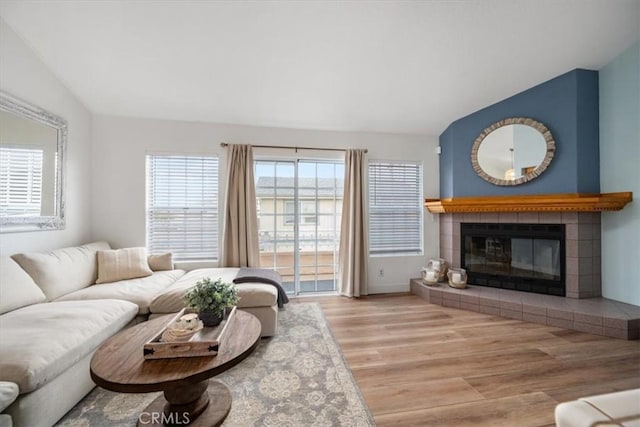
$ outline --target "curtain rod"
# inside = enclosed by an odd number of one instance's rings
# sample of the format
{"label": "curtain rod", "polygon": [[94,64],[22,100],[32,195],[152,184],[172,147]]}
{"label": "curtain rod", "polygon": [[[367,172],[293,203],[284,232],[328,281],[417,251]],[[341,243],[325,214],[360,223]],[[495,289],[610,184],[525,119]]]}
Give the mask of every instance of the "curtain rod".
{"label": "curtain rod", "polygon": [[[307,150],[330,151],[340,151],[342,152],[346,151],[345,149],[329,148],[302,147],[290,146],[284,146],[262,145],[252,145],[252,147],[261,148],[289,149],[295,149],[296,153],[299,150]],[[223,142],[219,145],[224,148],[228,146],[228,143]],[[363,152],[368,153],[367,148]]]}

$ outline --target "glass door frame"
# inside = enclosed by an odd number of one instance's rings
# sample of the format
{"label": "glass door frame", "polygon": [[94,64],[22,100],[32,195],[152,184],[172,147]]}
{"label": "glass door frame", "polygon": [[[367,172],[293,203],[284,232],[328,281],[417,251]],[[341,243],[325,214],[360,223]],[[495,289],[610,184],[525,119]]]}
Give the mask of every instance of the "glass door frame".
{"label": "glass door frame", "polygon": [[[274,169],[273,182],[274,188],[273,193],[274,209],[272,215],[274,219],[273,230],[274,234],[273,255],[273,266],[265,266],[265,268],[273,267],[278,271],[278,257],[277,253],[278,235],[278,217],[286,218],[288,214],[285,206],[286,202],[293,202],[293,292],[293,296],[310,295],[335,294],[336,290],[337,270],[337,258],[340,239],[339,235],[340,219],[341,213],[338,209],[338,201],[342,202],[342,197],[337,197],[343,192],[338,190],[338,186],[334,184],[334,193],[332,197],[334,205],[332,218],[333,228],[333,290],[318,291],[318,251],[319,225],[320,217],[325,215],[320,215],[320,204],[318,200],[318,177],[317,165],[315,172],[315,193],[313,197],[315,222],[314,229],[314,234],[316,238],[314,251],[314,291],[303,291],[301,285],[302,272],[300,243],[301,239],[301,223],[302,218],[301,203],[305,201],[300,198],[300,163],[328,164],[344,168],[343,158],[317,158],[309,156],[254,156],[254,171],[256,171],[256,184],[259,178],[256,168],[260,163],[272,164]],[[293,200],[286,200],[282,207],[282,213],[278,212],[277,203],[277,164],[293,165]],[[335,169],[333,178],[342,179]]]}

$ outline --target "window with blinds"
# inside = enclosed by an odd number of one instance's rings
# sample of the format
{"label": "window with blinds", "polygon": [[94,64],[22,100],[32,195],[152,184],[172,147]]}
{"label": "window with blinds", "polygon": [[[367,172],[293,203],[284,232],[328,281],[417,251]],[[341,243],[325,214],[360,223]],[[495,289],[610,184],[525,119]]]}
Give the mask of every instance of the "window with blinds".
{"label": "window with blinds", "polygon": [[147,155],[147,246],[150,253],[158,254],[172,252],[176,260],[218,259],[218,157],[187,156]]}
{"label": "window with blinds", "polygon": [[5,216],[41,216],[43,163],[43,149],[29,149],[0,147],[0,215]]}
{"label": "window with blinds", "polygon": [[422,165],[417,163],[404,163],[385,161],[370,161],[368,166],[369,196],[369,253],[375,255],[421,254],[423,249],[422,212]]}

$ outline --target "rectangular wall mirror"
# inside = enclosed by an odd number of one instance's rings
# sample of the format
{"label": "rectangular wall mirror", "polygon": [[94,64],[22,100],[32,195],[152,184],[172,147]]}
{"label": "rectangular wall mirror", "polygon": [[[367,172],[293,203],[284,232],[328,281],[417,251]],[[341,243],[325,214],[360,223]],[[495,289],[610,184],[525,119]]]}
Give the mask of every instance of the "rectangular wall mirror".
{"label": "rectangular wall mirror", "polygon": [[65,225],[63,184],[64,160],[67,132],[67,121],[34,105],[21,100],[0,90],[0,233],[44,230],[63,229]]}

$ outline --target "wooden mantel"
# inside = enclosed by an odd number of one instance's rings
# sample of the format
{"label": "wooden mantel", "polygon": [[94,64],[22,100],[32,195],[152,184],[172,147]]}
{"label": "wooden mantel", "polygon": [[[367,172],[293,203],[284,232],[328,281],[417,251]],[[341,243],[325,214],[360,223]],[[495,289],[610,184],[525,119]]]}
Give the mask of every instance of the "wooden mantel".
{"label": "wooden mantel", "polygon": [[632,201],[632,192],[621,192],[617,193],[590,194],[582,193],[534,195],[466,197],[442,199],[425,199],[425,207],[432,213],[494,212],[583,212],[616,211],[620,210],[628,203]]}

